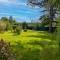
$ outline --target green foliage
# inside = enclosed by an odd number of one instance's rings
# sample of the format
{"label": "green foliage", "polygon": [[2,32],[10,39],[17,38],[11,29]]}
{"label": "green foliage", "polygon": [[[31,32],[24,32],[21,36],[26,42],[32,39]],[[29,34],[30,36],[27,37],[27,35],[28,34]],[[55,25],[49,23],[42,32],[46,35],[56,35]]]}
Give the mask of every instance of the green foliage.
{"label": "green foliage", "polygon": [[55,48],[51,46],[47,46],[49,47],[45,47],[40,53],[40,57],[42,58],[39,59],[44,60],[58,60],[58,55],[57,54],[58,48]]}
{"label": "green foliage", "polygon": [[28,24],[25,22],[22,23],[22,28],[24,31],[25,33],[27,30]]}
{"label": "green foliage", "polygon": [[58,22],[57,25],[57,34],[56,32],[57,35],[56,36],[59,43],[60,41],[60,18],[58,18],[57,21]]}
{"label": "green foliage", "polygon": [[27,32],[27,29],[24,29],[24,32]]}
{"label": "green foliage", "polygon": [[19,27],[16,27],[16,33],[19,34],[21,33],[19,32],[21,32]]}
{"label": "green foliage", "polygon": [[9,22],[6,22],[6,31],[11,30],[12,27]]}
{"label": "green foliage", "polygon": [[14,16],[10,16],[9,19],[9,21],[11,24],[16,22],[16,20],[12,17]]}
{"label": "green foliage", "polygon": [[1,21],[0,22],[0,32],[4,32],[6,28],[6,26],[5,22]]}
{"label": "green foliage", "polygon": [[8,21],[8,18],[6,17],[1,17],[1,21],[5,21],[4,22]]}
{"label": "green foliage", "polygon": [[42,17],[38,20],[42,20],[41,25],[42,26],[49,26],[50,19],[49,16],[42,15],[44,16],[40,16]]}
{"label": "green foliage", "polygon": [[13,27],[13,32],[19,35],[20,34],[22,29],[21,30],[21,26],[18,25]]}
{"label": "green foliage", "polygon": [[13,17],[11,15],[9,18],[9,21],[12,25],[13,19]]}
{"label": "green foliage", "polygon": [[58,49],[58,54],[59,60],[60,60],[60,52],[59,54],[60,50],[60,16],[57,20],[58,24],[57,22],[57,28],[56,35],[56,39],[58,43],[59,48]]}
{"label": "green foliage", "polygon": [[28,23],[24,22],[22,24],[22,28],[25,29],[26,29],[28,25],[26,24]]}
{"label": "green foliage", "polygon": [[8,29],[9,31],[11,27],[10,26],[9,19],[6,17],[2,17],[1,20],[2,21],[6,24],[6,32]]}
{"label": "green foliage", "polygon": [[[2,24],[3,25],[5,24],[4,28],[5,27],[5,29],[7,32],[8,30],[12,30],[14,24],[18,23],[15,21],[15,19],[13,19],[13,17],[11,16],[8,18],[7,17],[2,17],[0,22],[2,23],[0,25]],[[3,24],[4,23],[4,24]],[[6,26],[6,27],[5,26]],[[3,28],[3,27],[2,28]]]}

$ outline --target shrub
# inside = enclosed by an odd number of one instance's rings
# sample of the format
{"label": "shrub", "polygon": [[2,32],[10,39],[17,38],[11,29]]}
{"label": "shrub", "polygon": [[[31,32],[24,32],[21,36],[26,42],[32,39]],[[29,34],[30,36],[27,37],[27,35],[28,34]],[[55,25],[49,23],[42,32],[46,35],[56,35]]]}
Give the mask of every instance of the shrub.
{"label": "shrub", "polygon": [[17,26],[15,30],[15,34],[16,33],[19,35],[21,32],[21,27],[19,26]]}
{"label": "shrub", "polygon": [[27,28],[28,24],[25,22],[22,23],[22,28],[25,29]]}
{"label": "shrub", "polygon": [[10,43],[8,43],[4,41],[2,40],[4,39],[1,39],[0,44],[0,60],[12,60],[13,54],[11,51],[11,48]]}
{"label": "shrub", "polygon": [[27,27],[25,27],[24,30],[24,32],[27,32]]}

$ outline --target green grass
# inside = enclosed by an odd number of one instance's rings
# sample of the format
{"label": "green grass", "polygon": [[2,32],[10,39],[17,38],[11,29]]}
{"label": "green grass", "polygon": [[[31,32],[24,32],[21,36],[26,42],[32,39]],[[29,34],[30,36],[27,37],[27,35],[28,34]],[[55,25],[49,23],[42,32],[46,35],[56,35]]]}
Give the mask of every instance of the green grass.
{"label": "green grass", "polygon": [[[47,57],[47,56],[53,56],[52,58],[50,58],[50,60],[52,60],[54,58],[54,60],[55,60],[56,58],[55,58],[55,55],[57,50],[57,41],[56,41],[56,37],[55,34],[52,34],[47,32],[44,32],[44,31],[34,31],[34,30],[29,30],[27,32],[24,32],[22,31],[20,35],[16,35],[17,34],[11,33],[11,31],[5,32],[5,33],[0,33],[0,40],[1,38],[4,39],[5,41],[10,42],[12,46],[12,51],[16,53],[16,57],[15,60],[40,60],[41,59],[41,60],[48,60],[49,59],[49,57]],[[47,52],[49,52],[49,54]],[[52,52],[54,52],[53,54]],[[46,56],[46,55],[48,55]],[[45,57],[43,58],[43,57]],[[46,53],[45,52],[46,52]],[[50,54],[51,54],[51,55]]]}
{"label": "green grass", "polygon": [[[28,30],[29,31],[25,32],[22,31],[20,35],[17,35],[13,33],[10,31],[6,32],[2,34],[1,32],[0,36],[0,40],[1,38],[4,39],[6,41],[12,43],[10,44],[15,44],[15,42],[19,42],[26,45],[27,43],[37,41],[37,42],[42,41],[51,42],[55,42],[56,40],[55,35],[47,32],[40,31],[36,31]],[[31,46],[31,45],[30,44],[30,46]]]}
{"label": "green grass", "polygon": [[20,41],[18,42],[26,43],[30,41],[39,40],[39,41],[43,40],[46,41],[50,41],[55,40],[55,39],[54,35],[47,32],[39,31],[35,31],[27,30],[29,31],[25,32],[22,31],[20,35],[16,35],[16,34],[10,32],[10,31],[3,33],[0,34],[0,40],[1,38],[12,43],[16,42]]}

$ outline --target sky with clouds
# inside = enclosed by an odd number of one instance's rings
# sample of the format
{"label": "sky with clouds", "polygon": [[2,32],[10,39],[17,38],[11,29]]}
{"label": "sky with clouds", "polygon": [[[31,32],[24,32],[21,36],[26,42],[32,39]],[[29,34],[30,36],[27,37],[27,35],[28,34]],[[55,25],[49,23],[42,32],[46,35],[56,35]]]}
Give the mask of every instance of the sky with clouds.
{"label": "sky with clouds", "polygon": [[41,12],[43,9],[42,7],[42,9],[37,7],[33,8],[27,5],[27,0],[0,0],[0,18],[3,16],[10,17],[8,16],[13,16],[17,21],[21,21],[21,22],[25,21],[30,22],[32,20],[37,20],[39,17],[40,16],[44,14]]}

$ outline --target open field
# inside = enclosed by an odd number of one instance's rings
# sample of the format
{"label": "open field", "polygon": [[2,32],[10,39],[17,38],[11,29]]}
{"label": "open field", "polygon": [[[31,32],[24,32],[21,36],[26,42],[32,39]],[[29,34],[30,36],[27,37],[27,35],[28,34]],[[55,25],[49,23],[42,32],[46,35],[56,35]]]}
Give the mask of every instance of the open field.
{"label": "open field", "polygon": [[[56,60],[54,59],[58,59],[54,57],[56,57],[57,47],[58,47],[55,34],[47,33],[49,32],[37,31],[32,30],[34,31],[30,30],[26,31],[28,32],[24,32],[22,31],[20,35],[15,35],[17,34],[12,33],[9,31],[2,34],[1,32],[0,36],[0,40],[1,38],[4,39],[6,41],[11,43],[12,47],[12,51],[17,54],[16,55],[16,56],[15,60],[21,60],[19,59],[24,60],[41,60],[39,59],[44,60],[42,59],[46,60],[47,59],[48,60],[50,56],[51,56],[50,60],[52,59]],[[50,54],[47,53],[48,51],[49,53]],[[46,57],[46,55],[47,55],[47,56]],[[43,57],[44,57],[44,58],[43,59]]]}
{"label": "open field", "polygon": [[0,33],[0,40],[1,38],[9,42],[13,43],[14,42],[18,42],[19,41],[23,43],[26,43],[30,41],[37,41],[35,40],[40,41],[56,41],[56,36],[57,35],[46,32],[40,31],[28,30],[29,31],[25,32],[22,31],[20,35],[18,35],[14,33],[13,33],[10,31],[2,33]]}

